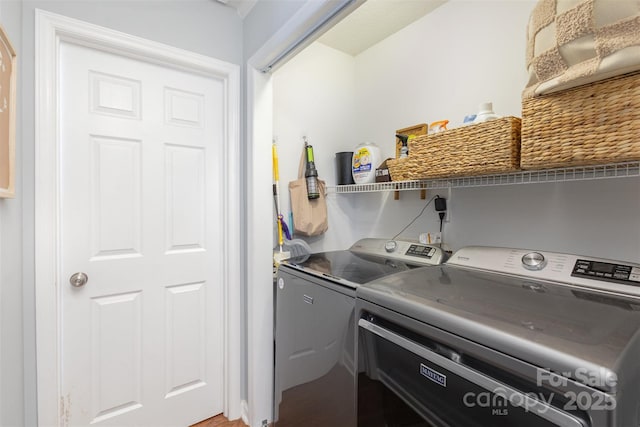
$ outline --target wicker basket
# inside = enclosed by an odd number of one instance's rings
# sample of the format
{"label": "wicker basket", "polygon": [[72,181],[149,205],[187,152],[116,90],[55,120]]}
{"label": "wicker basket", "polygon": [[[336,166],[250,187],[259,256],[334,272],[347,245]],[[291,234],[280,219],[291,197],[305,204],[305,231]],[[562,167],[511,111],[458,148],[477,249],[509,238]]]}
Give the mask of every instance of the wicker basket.
{"label": "wicker basket", "polygon": [[430,178],[480,175],[513,171],[518,169],[520,154],[520,132],[521,120],[516,117],[504,117],[483,123],[466,126],[434,134],[419,136],[409,141],[409,157],[401,159],[388,160],[387,164],[393,181],[416,180]]}
{"label": "wicker basket", "polygon": [[601,164],[640,160],[640,73],[634,73],[523,101],[522,140],[521,164],[523,169],[533,169]]}

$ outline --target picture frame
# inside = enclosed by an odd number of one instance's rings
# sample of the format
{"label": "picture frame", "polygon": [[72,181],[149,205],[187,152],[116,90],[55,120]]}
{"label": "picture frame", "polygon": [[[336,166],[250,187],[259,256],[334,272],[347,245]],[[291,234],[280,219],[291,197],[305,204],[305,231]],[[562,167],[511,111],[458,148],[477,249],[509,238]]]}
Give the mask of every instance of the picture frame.
{"label": "picture frame", "polygon": [[17,55],[3,27],[0,25],[0,198],[11,198],[15,196],[15,162],[16,116],[16,101]]}

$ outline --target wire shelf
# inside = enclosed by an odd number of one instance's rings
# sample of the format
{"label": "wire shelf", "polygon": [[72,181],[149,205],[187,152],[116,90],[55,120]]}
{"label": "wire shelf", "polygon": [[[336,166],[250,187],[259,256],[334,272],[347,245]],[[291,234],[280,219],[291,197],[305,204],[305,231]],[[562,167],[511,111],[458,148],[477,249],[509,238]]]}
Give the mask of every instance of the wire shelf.
{"label": "wire shelf", "polygon": [[431,179],[412,181],[389,182],[365,184],[343,185],[328,187],[329,192],[334,192],[340,194],[351,193],[398,191],[449,188],[526,184],[577,181],[613,178],[636,177],[640,176],[640,162],[629,162],[603,165],[560,168],[544,170],[511,172],[511,173],[467,177]]}

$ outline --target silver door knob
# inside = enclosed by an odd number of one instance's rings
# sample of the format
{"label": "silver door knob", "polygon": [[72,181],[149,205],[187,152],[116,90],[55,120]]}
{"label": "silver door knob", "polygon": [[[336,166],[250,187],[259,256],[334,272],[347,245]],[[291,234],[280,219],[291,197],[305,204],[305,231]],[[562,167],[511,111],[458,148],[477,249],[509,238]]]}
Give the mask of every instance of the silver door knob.
{"label": "silver door knob", "polygon": [[82,272],[77,272],[72,275],[69,280],[71,285],[75,287],[81,287],[83,286],[87,283],[88,279],[88,275]]}

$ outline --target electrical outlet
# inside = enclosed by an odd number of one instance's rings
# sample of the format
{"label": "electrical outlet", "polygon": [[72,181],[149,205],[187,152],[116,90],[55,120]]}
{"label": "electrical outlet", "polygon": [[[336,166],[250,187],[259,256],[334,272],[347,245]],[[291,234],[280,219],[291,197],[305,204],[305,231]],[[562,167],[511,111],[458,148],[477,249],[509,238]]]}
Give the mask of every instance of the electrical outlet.
{"label": "electrical outlet", "polygon": [[445,224],[451,221],[452,210],[451,212],[452,206],[452,188],[448,186],[447,203],[447,210],[444,220]]}
{"label": "electrical outlet", "polygon": [[431,232],[429,233],[420,233],[419,236],[419,242],[422,244],[438,244],[442,243],[442,234],[439,232]]}
{"label": "electrical outlet", "polygon": [[268,426],[268,422],[265,418],[265,420],[262,420],[262,422],[261,427],[266,427]]}

